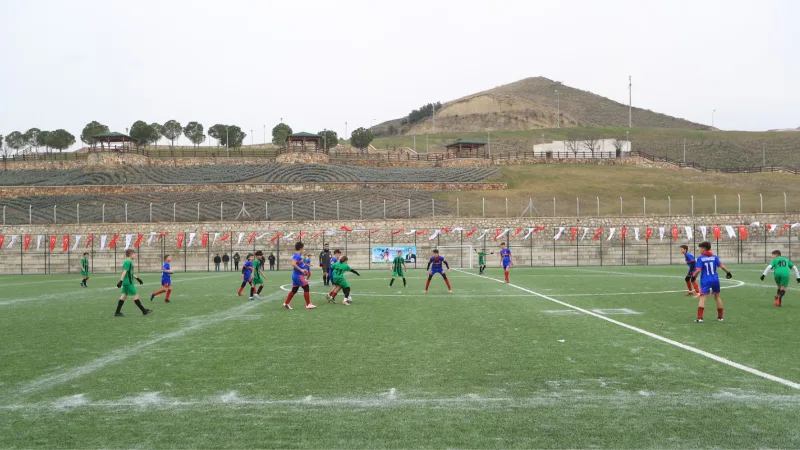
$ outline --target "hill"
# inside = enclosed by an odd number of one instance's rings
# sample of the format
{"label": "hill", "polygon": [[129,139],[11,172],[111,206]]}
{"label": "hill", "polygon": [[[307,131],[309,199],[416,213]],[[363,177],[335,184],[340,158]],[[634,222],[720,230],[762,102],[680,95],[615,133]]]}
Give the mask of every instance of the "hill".
{"label": "hill", "polygon": [[[470,95],[445,103],[435,116],[435,124],[430,120],[407,124],[406,117],[385,122],[373,127],[373,131],[378,135],[439,133],[504,130],[519,130],[545,128],[555,128],[558,123],[558,109],[556,89],[560,100],[561,127],[614,126],[628,126],[628,106],[593,93],[568,86],[543,77],[525,79],[489,90]],[[678,128],[698,130],[709,130],[708,126],[640,108],[633,108],[633,124],[638,127],[659,128]]]}

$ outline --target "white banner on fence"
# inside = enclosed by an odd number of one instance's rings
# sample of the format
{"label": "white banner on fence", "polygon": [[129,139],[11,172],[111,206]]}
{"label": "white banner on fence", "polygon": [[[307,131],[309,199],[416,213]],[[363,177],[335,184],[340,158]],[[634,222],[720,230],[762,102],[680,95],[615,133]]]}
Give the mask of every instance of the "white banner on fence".
{"label": "white banner on fence", "polygon": [[129,249],[132,242],[133,236],[132,234],[127,234],[125,240],[125,246],[124,250],[125,250]]}
{"label": "white banner on fence", "polygon": [[506,235],[510,230],[511,229],[507,228],[505,230],[494,238],[494,240],[498,240],[499,239]]}
{"label": "white banner on fence", "polygon": [[528,228],[528,232],[527,233],[524,237],[523,240],[527,240],[531,235],[533,232],[534,228]]}
{"label": "white banner on fence", "polygon": [[404,233],[406,235],[410,235],[415,234],[417,230],[415,229],[413,229],[409,231]]}
{"label": "white banner on fence", "polygon": [[639,228],[637,227],[638,228],[634,228],[635,240],[638,241],[640,240],[639,235]]}
{"label": "white banner on fence", "polygon": [[480,240],[484,238],[488,233],[489,231],[488,229],[484,229],[483,234],[476,238],[475,240]]}
{"label": "white banner on fence", "polygon": [[41,240],[42,242],[43,237],[42,235],[38,235],[37,238],[37,250],[39,250],[41,245]]}
{"label": "white banner on fence", "polygon": [[560,239],[561,236],[566,228],[566,227],[561,226],[563,227],[558,228],[560,229],[559,230],[554,237],[554,240],[556,240]]}
{"label": "white banner on fence", "polygon": [[429,240],[433,240],[437,238],[439,235],[441,230],[437,229],[429,238]]}
{"label": "white banner on fence", "polygon": [[725,228],[730,238],[732,239],[736,237],[736,235],[733,227],[729,225],[726,225]]}
{"label": "white banner on fence", "polygon": [[197,234],[196,232],[192,232],[190,233],[189,234],[189,240],[187,246],[187,247],[191,247],[194,240]]}
{"label": "white banner on fence", "polygon": [[610,228],[609,235],[608,239],[606,240],[610,241],[614,235],[615,233],[615,228]]}
{"label": "white banner on fence", "polygon": [[659,237],[660,241],[663,241],[664,236],[665,232],[665,227],[659,227]]}
{"label": "white banner on fence", "polygon": [[707,234],[707,226],[700,226],[699,228],[701,232],[703,239],[705,239]]}
{"label": "white banner on fence", "polygon": [[238,238],[237,245],[240,245],[244,235],[245,234],[241,232],[238,234]]}
{"label": "white banner on fence", "polygon": [[73,246],[71,250],[74,251],[76,251],[80,241],[81,241],[82,235],[77,235]]}
{"label": "white banner on fence", "polygon": [[16,242],[18,237],[18,235],[12,235],[11,238],[11,240],[8,246],[6,247],[9,249],[11,249]]}
{"label": "white banner on fence", "polygon": [[146,245],[149,246],[150,246],[153,240],[156,235],[156,232],[150,232],[150,235],[147,241],[146,240]]}
{"label": "white banner on fence", "polygon": [[692,227],[688,226],[685,226],[684,228],[686,233],[687,239],[691,240],[693,237],[693,231]]}
{"label": "white banner on fence", "polygon": [[581,240],[582,242],[588,233],[589,232],[589,228],[584,227],[584,230],[582,236],[580,240]]}
{"label": "white banner on fence", "polygon": [[107,240],[107,235],[102,235],[101,237],[101,241],[100,250],[101,252],[105,250],[105,248]]}

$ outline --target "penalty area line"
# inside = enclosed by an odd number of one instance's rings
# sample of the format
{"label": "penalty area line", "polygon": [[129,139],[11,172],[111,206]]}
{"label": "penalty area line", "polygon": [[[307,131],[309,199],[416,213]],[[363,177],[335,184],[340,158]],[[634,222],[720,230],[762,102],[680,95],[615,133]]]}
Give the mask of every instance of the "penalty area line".
{"label": "penalty area line", "polygon": [[[729,366],[771,381],[773,381],[795,389],[800,389],[800,384],[786,379],[775,376],[730,360],[711,353],[659,335],[637,327],[618,321],[594,312],[525,288],[514,284],[507,284],[510,286],[535,296],[555,303],[630,330],[649,337]],[[503,280],[496,279],[476,274],[469,274],[473,276],[493,281],[503,283]]]}

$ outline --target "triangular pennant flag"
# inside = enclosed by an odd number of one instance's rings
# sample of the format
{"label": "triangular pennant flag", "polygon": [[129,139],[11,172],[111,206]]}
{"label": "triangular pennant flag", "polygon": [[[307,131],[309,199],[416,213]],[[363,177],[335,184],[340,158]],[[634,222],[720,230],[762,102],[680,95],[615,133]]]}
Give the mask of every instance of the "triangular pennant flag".
{"label": "triangular pennant flag", "polygon": [[190,232],[189,235],[188,243],[187,244],[187,248],[192,246],[192,245],[197,233],[195,232]]}
{"label": "triangular pennant flag", "polygon": [[484,229],[483,234],[476,238],[475,240],[480,240],[482,239],[488,234],[489,230],[490,229]]}
{"label": "triangular pennant flag", "polygon": [[493,240],[496,241],[500,238],[506,235],[510,230],[511,229],[507,228],[505,229],[495,236]]}
{"label": "triangular pennant flag", "polygon": [[64,235],[62,239],[62,251],[65,252],[68,250],[69,245],[69,241],[70,239],[68,235]]}
{"label": "triangular pennant flag", "polygon": [[721,230],[719,226],[713,226],[712,229],[714,238],[718,241],[721,237]]}
{"label": "triangular pennant flag", "polygon": [[184,233],[178,233],[177,238],[177,247],[178,249],[182,248],[183,243],[185,235]]}
{"label": "triangular pennant flag", "polygon": [[609,241],[611,240],[615,232],[615,228],[610,228],[609,235],[607,239]]}
{"label": "triangular pennant flag", "polygon": [[799,227],[800,227],[800,222],[796,223],[795,223],[791,225],[792,230],[793,229]]}
{"label": "triangular pennant flag", "polygon": [[626,237],[628,228],[626,227],[622,227],[621,230],[621,241],[624,242],[625,242]]}
{"label": "triangular pennant flag", "polygon": [[524,237],[523,240],[527,240],[530,237],[534,230],[534,228],[528,228],[528,232],[527,233]]}
{"label": "triangular pennant flag", "polygon": [[597,228],[595,233],[593,236],[592,240],[598,240],[604,229],[602,227],[598,227],[600,228]]}
{"label": "triangular pennant flag", "polygon": [[367,234],[365,235],[371,236],[371,235],[379,232],[381,230],[377,229],[374,229],[376,230],[369,231],[369,230],[365,232]]}
{"label": "triangular pennant flag", "polygon": [[[215,231],[212,241],[212,246],[216,244],[217,240],[219,239],[220,233],[216,232]],[[222,242],[224,242],[223,240]]]}
{"label": "triangular pennant flag", "polygon": [[563,231],[567,228],[562,226],[561,228],[560,226],[558,231],[554,236],[554,240],[559,240],[563,232]]}
{"label": "triangular pennant flag", "polygon": [[209,233],[205,232],[201,234],[201,246],[204,248],[208,246]]}
{"label": "triangular pennant flag", "polygon": [[0,235],[0,249],[2,249],[2,246],[4,242],[5,237],[4,235]]}
{"label": "triangular pennant flag", "polygon": [[634,229],[635,236],[635,240],[638,241],[640,240],[639,235],[639,229],[640,228],[636,227]]}
{"label": "triangular pennant flag", "polygon": [[447,233],[451,232],[452,230],[446,227],[442,227],[441,230],[442,232]]}
{"label": "triangular pennant flag", "polygon": [[223,242],[227,242],[232,236],[232,232],[228,232],[220,238],[220,241]]}
{"label": "triangular pennant flag", "polygon": [[92,244],[93,240],[93,235],[91,234],[87,236],[87,240],[85,248],[89,248]]}
{"label": "triangular pennant flag", "polygon": [[541,225],[540,226],[536,226],[534,229],[534,233],[545,230],[546,228],[545,226]]}
{"label": "triangular pennant flag", "polygon": [[134,248],[138,248],[140,246],[144,235],[138,232],[136,241],[134,243]]}
{"label": "triangular pennant flag", "polygon": [[125,238],[125,246],[124,250],[126,250],[130,248],[132,242],[133,236],[132,234],[127,234]]}
{"label": "triangular pennant flag", "polygon": [[573,227],[572,226],[571,231],[570,243],[573,242],[577,234],[578,230],[578,228],[577,227]]}
{"label": "triangular pennant flag", "polygon": [[331,236],[336,234],[336,230],[328,230],[326,233],[326,235]]}
{"label": "triangular pennant flag", "polygon": [[587,235],[589,231],[589,229],[588,227],[584,227],[584,230],[582,236],[580,240],[583,241]]}
{"label": "triangular pennant flag", "polygon": [[391,232],[392,237],[393,236],[398,234],[404,231],[404,229],[402,228],[398,228],[400,229]]}
{"label": "triangular pennant flag", "polygon": [[766,230],[769,232],[775,231],[777,225],[773,224],[766,224]]}
{"label": "triangular pennant flag", "polygon": [[661,240],[662,242],[665,235],[665,227],[659,227],[659,234],[660,242]]}
{"label": "triangular pennant flag", "polygon": [[307,234],[308,233],[304,231],[300,233],[301,234],[297,236],[297,241],[302,241],[302,240]]}
{"label": "triangular pennant flag", "polygon": [[417,235],[421,235],[427,232],[428,230],[426,229],[422,229],[424,230],[421,230],[416,233]]}
{"label": "triangular pennant flag", "polygon": [[474,228],[467,232],[464,237],[468,238],[475,234],[475,231],[476,233],[478,229],[476,228]]}
{"label": "triangular pennant flag", "polygon": [[352,232],[353,230],[351,228],[344,225],[342,225],[339,229],[342,231],[348,232]]}
{"label": "triangular pennant flag", "polygon": [[726,231],[728,234],[729,238],[733,239],[734,237],[735,239],[736,235],[733,227],[729,225],[726,225],[725,227]]}
{"label": "triangular pennant flag", "polygon": [[266,232],[264,233],[259,235],[253,240],[257,241],[267,236],[268,232]]}
{"label": "triangular pennant flag", "polygon": [[692,227],[688,226],[685,226],[684,229],[685,230],[687,239],[690,240],[693,238],[693,231]]}
{"label": "triangular pennant flag", "polygon": [[100,251],[102,252],[105,250],[107,241],[107,235],[103,235],[101,236],[100,247]]}
{"label": "triangular pennant flag", "polygon": [[71,250],[72,251],[76,251],[82,238],[82,235],[77,235],[75,239],[75,241]]}
{"label": "triangular pennant flag", "polygon": [[317,231],[311,238],[312,240],[315,239],[324,233],[324,231]]}
{"label": "triangular pennant flag", "polygon": [[677,226],[673,226],[671,229],[672,233],[673,241],[677,241],[679,237],[679,229]]}
{"label": "triangular pennant flag", "polygon": [[112,238],[108,245],[109,250],[110,249],[114,249],[116,246],[117,241],[119,236],[118,234],[115,234]]}
{"label": "triangular pennant flag", "polygon": [[515,237],[521,233],[523,229],[518,227],[515,231],[512,237]]}
{"label": "triangular pennant flag", "polygon": [[500,228],[497,228],[495,231],[495,235],[493,239],[495,242],[502,231],[504,229]]}
{"label": "triangular pennant flag", "polygon": [[413,230],[408,230],[410,231],[403,233],[406,235],[410,235],[415,234],[417,230],[415,229],[411,229]]}
{"label": "triangular pennant flag", "polygon": [[13,248],[13,246],[16,242],[18,238],[18,236],[16,235],[12,235],[11,238],[11,240],[7,248],[9,249]]}
{"label": "triangular pennant flag", "polygon": [[647,227],[646,230],[645,234],[645,238],[646,242],[649,242],[649,240],[652,234],[653,230],[653,228],[651,227]]}
{"label": "triangular pennant flag", "polygon": [[279,231],[280,232],[276,232],[276,234],[271,238],[270,242],[271,244],[275,242],[275,241],[281,237],[282,233]]}
{"label": "triangular pennant flag", "polygon": [[699,228],[701,232],[701,234],[704,240],[706,239],[707,231],[707,226],[699,226]]}
{"label": "triangular pennant flag", "polygon": [[452,229],[452,232],[459,232],[464,231],[464,228],[460,227],[456,227]]}
{"label": "triangular pennant flag", "polygon": [[783,228],[782,229],[779,233],[778,236],[782,236],[789,228],[790,230],[790,224],[784,224]]}
{"label": "triangular pennant flag", "polygon": [[286,240],[291,239],[296,234],[293,232],[290,233],[284,236],[281,236],[282,238]]}
{"label": "triangular pennant flag", "polygon": [[258,233],[256,232],[252,232],[247,242],[248,244],[253,242],[253,241],[256,237]]}
{"label": "triangular pennant flag", "polygon": [[[37,250],[39,250],[41,246],[41,243],[43,239],[43,237],[42,235],[38,235],[37,238],[37,247],[36,245]],[[28,241],[25,246],[24,250],[27,251],[29,246],[30,238],[28,238]]]}
{"label": "triangular pennant flag", "polygon": [[157,233],[153,231],[149,233],[151,234],[146,242],[146,245],[149,246],[151,245]]}
{"label": "triangular pennant flag", "polygon": [[747,227],[743,225],[740,225],[738,228],[740,240],[747,240],[748,234]]}
{"label": "triangular pennant flag", "polygon": [[429,240],[433,240],[437,238],[439,236],[440,232],[440,230],[436,230],[429,238]]}
{"label": "triangular pennant flag", "polygon": [[237,245],[240,245],[245,233],[241,232],[238,234],[238,238]]}

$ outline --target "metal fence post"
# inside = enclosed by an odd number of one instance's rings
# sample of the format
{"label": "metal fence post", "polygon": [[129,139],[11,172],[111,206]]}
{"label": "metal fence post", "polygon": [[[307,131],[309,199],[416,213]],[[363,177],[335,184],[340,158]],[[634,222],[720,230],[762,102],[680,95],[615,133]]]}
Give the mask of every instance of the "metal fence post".
{"label": "metal fence post", "polygon": [[149,220],[152,224],[152,203],[150,203],[149,206],[149,216],[150,220]]}
{"label": "metal fence post", "polygon": [[[80,225],[80,203],[76,204],[76,220],[78,225]],[[5,224],[5,219],[4,222]]]}
{"label": "metal fence post", "polygon": [[408,217],[411,218],[411,199],[408,199]]}
{"label": "metal fence post", "polygon": [[580,217],[580,204],[579,197],[576,197],[576,217]]}
{"label": "metal fence post", "polygon": [[716,216],[717,212],[717,197],[718,196],[714,195],[714,213]]}
{"label": "metal fence post", "polygon": [[[336,204],[337,220],[341,219],[340,218],[339,207],[339,200],[336,200]],[[293,201],[292,203],[292,209],[293,207]],[[292,214],[292,219],[293,217],[293,213]],[[293,211],[293,209],[291,210]]]}
{"label": "metal fence post", "polygon": [[643,196],[643,215],[646,216],[646,197]]}
{"label": "metal fence post", "polygon": [[668,196],[668,215],[671,216],[671,198],[672,197]]}
{"label": "metal fence post", "polygon": [[128,213],[127,208],[128,204],[126,203],[125,202],[124,207],[125,223],[129,222],[128,221]]}
{"label": "metal fence post", "polygon": [[54,205],[53,208],[53,212],[54,222],[52,223],[56,224],[57,222],[57,212],[56,214],[57,209],[57,205]]}
{"label": "metal fence post", "polygon": [[176,203],[173,203],[173,222],[176,222]]}
{"label": "metal fence post", "polygon": [[599,218],[600,214],[600,204],[599,197],[596,197],[597,207],[597,215]]}
{"label": "metal fence post", "polygon": [[314,199],[312,202],[312,220],[315,221],[316,219],[316,203]]}
{"label": "metal fence post", "polygon": [[763,213],[763,196],[760,192],[759,196],[760,198],[760,212]]}

